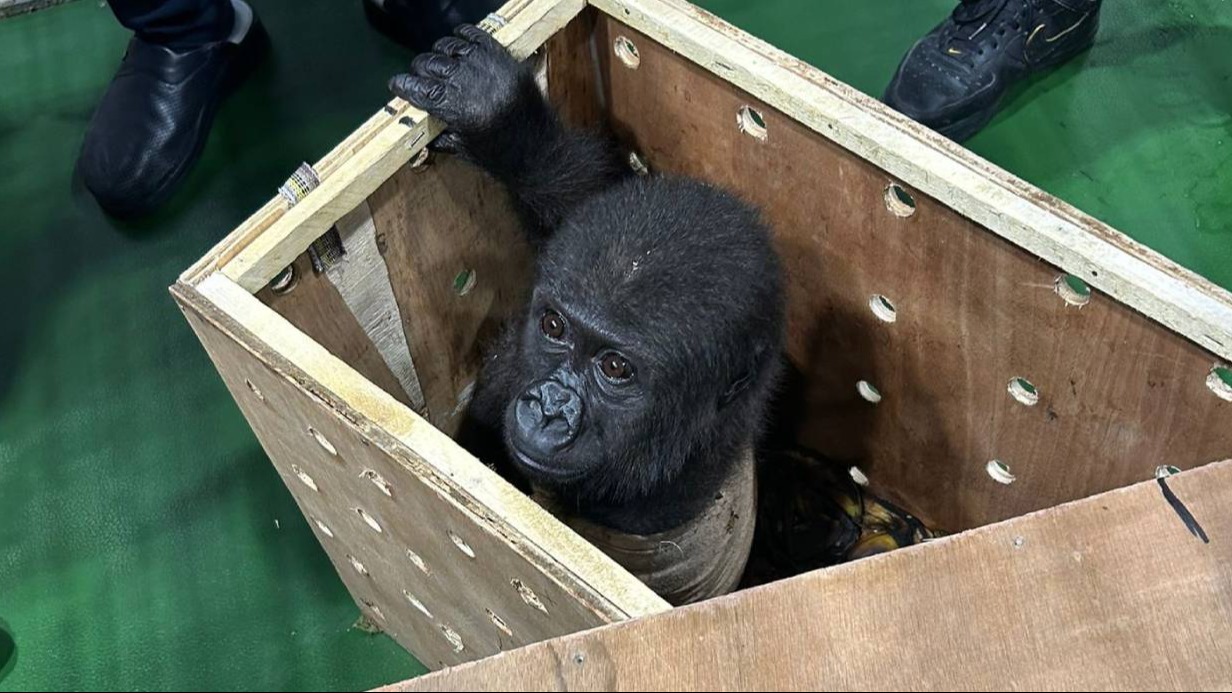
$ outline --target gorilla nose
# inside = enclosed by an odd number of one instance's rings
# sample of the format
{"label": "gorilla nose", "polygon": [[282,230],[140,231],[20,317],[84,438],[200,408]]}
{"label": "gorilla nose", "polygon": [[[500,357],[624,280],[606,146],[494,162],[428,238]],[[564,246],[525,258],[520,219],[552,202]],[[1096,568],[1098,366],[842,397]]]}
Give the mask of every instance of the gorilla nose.
{"label": "gorilla nose", "polygon": [[548,380],[530,388],[519,400],[515,408],[515,418],[523,441],[535,449],[527,452],[548,453],[557,451],[571,443],[577,435],[582,411],[581,398],[571,389],[553,380]]}

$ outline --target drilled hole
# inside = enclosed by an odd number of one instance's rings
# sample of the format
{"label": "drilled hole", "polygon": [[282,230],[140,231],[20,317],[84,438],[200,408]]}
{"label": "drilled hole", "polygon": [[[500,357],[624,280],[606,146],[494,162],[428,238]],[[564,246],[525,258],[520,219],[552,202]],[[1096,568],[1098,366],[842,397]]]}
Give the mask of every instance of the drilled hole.
{"label": "drilled hole", "polygon": [[869,301],[869,306],[876,317],[885,322],[892,323],[896,321],[897,317],[896,307],[888,298],[880,294],[874,294]]}
{"label": "drilled hole", "polygon": [[330,441],[314,428],[310,427],[308,429],[309,433],[323,449],[333,456],[338,454],[336,449]]}
{"label": "drilled hole", "polygon": [[512,637],[513,633],[505,621],[490,609],[486,609],[486,612],[489,618],[496,627],[506,635]]}
{"label": "drilled hole", "polygon": [[1037,389],[1031,382],[1024,378],[1018,377],[1011,380],[1008,385],[1008,393],[1017,401],[1028,406],[1033,406],[1039,402],[1039,394]]}
{"label": "drilled hole", "polygon": [[1014,482],[1016,478],[1010,471],[1009,466],[998,460],[992,460],[986,466],[986,470],[990,477],[999,483],[1008,485]]}
{"label": "drilled hole", "polygon": [[640,64],[640,56],[637,47],[631,40],[624,36],[620,36],[615,39],[614,46],[615,53],[626,66],[631,69],[637,69]]}
{"label": "drilled hole", "polygon": [[432,156],[428,147],[423,147],[412,159],[409,163],[412,169],[416,169],[421,170],[430,165]]}
{"label": "drilled hole", "polygon": [[870,481],[863,471],[856,466],[852,466],[848,471],[850,476],[855,483],[861,486],[868,486]]}
{"label": "drilled hole", "polygon": [[432,613],[427,609],[425,605],[407,590],[403,590],[403,594],[407,601],[428,618],[432,620],[433,616]]}
{"label": "drilled hole", "polygon": [[289,265],[271,280],[270,284],[270,288],[272,292],[278,295],[283,295],[288,293],[294,289],[298,282],[298,275],[294,265]]}
{"label": "drilled hole", "polygon": [[1232,370],[1225,366],[1214,366],[1208,376],[1206,382],[1209,389],[1220,398],[1226,401],[1232,401]]}
{"label": "drilled hole", "polygon": [[0,681],[4,680],[15,668],[17,660],[17,644],[14,636],[9,626],[4,621],[0,620]]}
{"label": "drilled hole", "polygon": [[299,467],[293,464],[291,468],[292,471],[303,484],[315,492],[319,492],[319,489],[314,479]]}
{"label": "drilled hole", "polygon": [[543,604],[532,589],[525,585],[521,580],[515,578],[511,580],[511,585],[516,589],[523,600],[526,604],[546,614],[547,610]]}
{"label": "drilled hole", "polygon": [[426,575],[430,576],[432,573],[422,558],[415,552],[407,548],[406,552],[409,560],[422,572]]}
{"label": "drilled hole", "polygon": [[449,536],[453,543],[461,552],[469,558],[475,559],[476,555],[473,549],[459,536],[453,532],[449,532]]}
{"label": "drilled hole", "polygon": [[878,403],[882,400],[882,396],[877,388],[867,381],[862,380],[857,383],[857,390],[861,397],[867,401],[874,404]]}
{"label": "drilled hole", "polygon": [[631,169],[639,176],[645,176],[649,175],[649,168],[642,156],[636,152],[630,152],[628,158],[628,163]]}
{"label": "drilled hole", "polygon": [[1054,283],[1055,292],[1067,303],[1076,306],[1083,306],[1090,302],[1091,296],[1091,290],[1087,283],[1077,276],[1066,274],[1058,277]]}
{"label": "drilled hole", "polygon": [[381,525],[369,514],[361,508],[355,508],[356,512],[361,518],[370,528],[379,533],[383,532]]}
{"label": "drilled hole", "polygon": [[740,107],[737,116],[737,123],[740,131],[753,137],[761,141],[765,141],[768,135],[765,120],[761,113],[749,106],[745,105]]}
{"label": "drilled hole", "polygon": [[453,281],[453,291],[459,296],[465,296],[471,292],[475,286],[477,278],[476,272],[472,269],[464,269],[456,275]]}
{"label": "drilled hole", "polygon": [[452,629],[445,625],[441,625],[440,628],[445,637],[452,647],[455,654],[463,651],[465,647],[460,635]]}
{"label": "drilled hole", "polygon": [[1173,475],[1178,474],[1182,471],[1179,467],[1172,465],[1161,465],[1156,467],[1155,474],[1155,478],[1165,478]]}
{"label": "drilled hole", "polygon": [[355,571],[362,576],[369,577],[369,573],[364,564],[352,555],[347,555],[348,560]]}
{"label": "drilled hole", "polygon": [[888,210],[896,216],[904,218],[912,216],[916,210],[916,203],[912,195],[905,190],[902,186],[896,183],[890,183],[885,190],[885,203]]}
{"label": "drilled hole", "polygon": [[379,474],[375,471],[369,469],[362,472],[360,476],[369,480],[388,497],[392,497],[392,486]]}
{"label": "drilled hole", "polygon": [[245,379],[245,383],[249,390],[261,401],[265,401],[265,397],[258,387],[249,379]]}
{"label": "drilled hole", "polygon": [[314,522],[321,533],[330,538],[334,538],[334,534],[330,528],[322,522],[320,520],[314,519]]}

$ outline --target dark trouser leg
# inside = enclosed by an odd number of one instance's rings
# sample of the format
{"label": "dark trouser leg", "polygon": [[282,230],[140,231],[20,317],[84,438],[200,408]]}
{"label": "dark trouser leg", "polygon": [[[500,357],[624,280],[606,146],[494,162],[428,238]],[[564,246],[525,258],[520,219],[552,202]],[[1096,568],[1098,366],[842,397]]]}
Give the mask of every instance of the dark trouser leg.
{"label": "dark trouser leg", "polygon": [[110,0],[109,4],[120,23],[145,41],[178,49],[194,47],[222,40],[229,36],[235,23],[235,13],[231,0]]}

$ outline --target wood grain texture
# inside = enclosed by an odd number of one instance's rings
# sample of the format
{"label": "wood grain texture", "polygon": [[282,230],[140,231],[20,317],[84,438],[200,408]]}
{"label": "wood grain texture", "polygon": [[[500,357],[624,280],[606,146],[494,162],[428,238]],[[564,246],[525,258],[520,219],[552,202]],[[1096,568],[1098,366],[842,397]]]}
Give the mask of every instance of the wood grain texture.
{"label": "wood grain texture", "polygon": [[[481,365],[482,345],[520,305],[529,286],[532,267],[530,251],[504,188],[476,168],[447,156],[437,156],[423,168],[404,167],[381,186],[368,200],[402,320],[432,423],[447,432],[454,433]],[[472,273],[471,286],[466,288],[466,272]]]}
{"label": "wood grain texture", "polygon": [[[1232,455],[1232,406],[1210,393],[1204,382],[1217,357],[1100,293],[1081,309],[1067,304],[1053,289],[1059,271],[914,188],[915,213],[906,219],[889,212],[885,198],[890,175],[629,27],[606,17],[599,25],[597,43],[608,46],[617,34],[636,41],[641,65],[633,71],[606,51],[600,53],[613,129],[645,155],[653,169],[696,176],[729,188],[762,208],[775,231],[789,277],[790,358],[801,374],[783,416],[796,418],[794,432],[809,447],[860,466],[879,487],[940,528],[954,531],[1018,515],[1149,478],[1158,463],[1187,467]],[[748,104],[762,113],[768,135],[763,142],[737,128],[737,112]],[[1039,404],[1027,407],[1009,396],[1008,385],[1016,377],[1025,377],[1039,389]],[[893,324],[879,320],[869,305],[875,293],[888,297],[897,309]],[[1002,460],[1018,479],[1010,486],[994,482],[984,467],[993,459]],[[878,406],[864,402],[856,388],[859,380],[871,382],[884,397]]]}
{"label": "wood grain texture", "polygon": [[315,274],[308,254],[304,253],[294,261],[293,266],[297,279],[293,289],[280,295],[265,287],[256,294],[257,298],[291,322],[335,356],[353,367],[376,385],[410,407],[414,404],[377,349],[349,309],[342,297],[325,276]]}
{"label": "wood grain texture", "polygon": [[[179,283],[171,289],[244,414],[354,596],[376,623],[432,668],[477,658],[516,645],[668,608],[662,600],[451,441],[443,434],[227,278],[217,273],[195,286]],[[442,625],[462,640],[463,650],[458,650]],[[403,590],[433,615],[429,619]],[[362,575],[349,558],[365,566]],[[365,514],[381,528],[379,532],[364,518]]]}
{"label": "wood grain texture", "polygon": [[569,636],[389,687],[390,691],[643,690],[692,691],[769,690],[1032,690],[1230,690],[1232,680],[1232,463],[1223,461],[1168,479],[1169,485],[1205,527],[1212,543],[1204,544],[1189,533],[1153,481],[937,541],[636,621]]}
{"label": "wood grain texture", "polygon": [[587,8],[546,43],[548,62],[549,101],[565,121],[576,127],[598,129],[605,127],[607,122],[603,105],[604,93],[598,81],[599,74],[596,68],[597,51],[607,50],[593,41],[595,23],[599,15],[594,9]]}

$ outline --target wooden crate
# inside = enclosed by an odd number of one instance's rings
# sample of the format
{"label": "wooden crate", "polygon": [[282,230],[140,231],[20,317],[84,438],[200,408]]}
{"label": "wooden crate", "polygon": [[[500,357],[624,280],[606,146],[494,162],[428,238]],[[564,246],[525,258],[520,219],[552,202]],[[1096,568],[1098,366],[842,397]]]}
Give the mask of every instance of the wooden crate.
{"label": "wooden crate", "polygon": [[[609,127],[655,170],[692,174],[734,189],[767,211],[789,274],[791,425],[806,446],[857,465],[879,490],[957,536],[676,610],[453,442],[479,367],[479,346],[528,287],[529,259],[502,189],[472,167],[422,153],[441,125],[399,99],[392,101],[313,167],[320,185],[304,196],[276,197],[180,277],[171,291],[358,604],[372,621],[433,669],[486,658],[484,662],[399,685],[403,688],[931,688],[935,687],[1232,689],[1232,465],[1211,462],[1232,457],[1232,389],[1221,369],[1232,356],[1232,295],[874,101],[681,0],[513,0],[501,10],[496,34],[518,57],[540,59],[548,96],[572,124]],[[341,242],[346,257],[318,272],[310,246],[323,236]],[[1160,483],[1152,479],[1161,464],[1187,470]],[[1182,519],[1187,512],[1206,530],[1202,539]]]}

